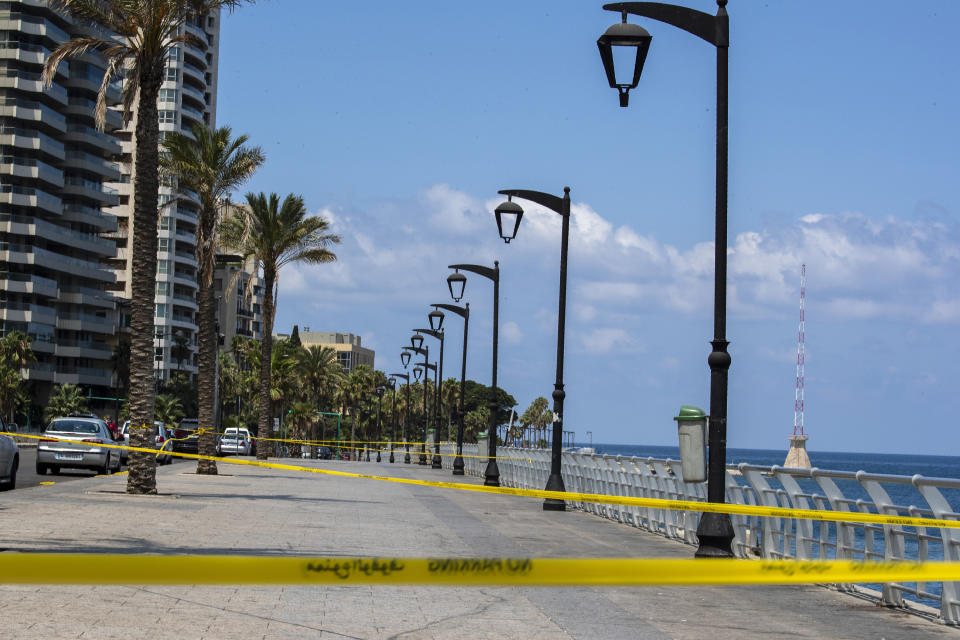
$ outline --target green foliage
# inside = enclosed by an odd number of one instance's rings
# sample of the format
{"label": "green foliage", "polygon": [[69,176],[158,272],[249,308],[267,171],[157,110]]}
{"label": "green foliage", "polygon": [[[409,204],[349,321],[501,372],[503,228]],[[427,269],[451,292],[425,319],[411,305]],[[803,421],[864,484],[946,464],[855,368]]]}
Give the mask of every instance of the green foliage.
{"label": "green foliage", "polygon": [[8,421],[13,422],[15,412],[23,409],[26,405],[25,400],[26,386],[20,371],[36,360],[35,356],[30,345],[31,339],[25,334],[19,331],[12,331],[0,339],[0,412]]}
{"label": "green foliage", "polygon": [[299,330],[298,325],[294,325],[290,336],[289,341],[293,346],[298,347],[302,347],[302,343],[299,336]]}
{"label": "green foliage", "polygon": [[545,428],[553,422],[553,413],[548,407],[548,400],[542,396],[535,399],[521,417],[520,421],[522,425],[539,429]]}
{"label": "green foliage", "polygon": [[163,394],[158,394],[155,400],[155,419],[160,421],[169,426],[175,426],[185,415],[179,399],[174,396]]}
{"label": "green foliage", "polygon": [[488,407],[481,406],[466,413],[464,419],[464,438],[466,441],[475,442],[478,434],[488,430],[490,422],[490,412]]}
{"label": "green foliage", "polygon": [[478,383],[472,380],[465,380],[465,411],[469,413],[482,407],[488,409],[491,399],[495,399],[497,424],[502,424],[509,421],[512,409],[517,403],[513,397],[501,388],[497,388],[495,393],[489,386]]}
{"label": "green foliage", "polygon": [[45,423],[49,423],[54,418],[66,416],[76,413],[87,412],[87,400],[82,394],[78,386],[71,384],[62,384],[54,387],[43,415]]}
{"label": "green foliage", "polygon": [[188,374],[181,372],[173,372],[169,381],[162,383],[160,393],[173,396],[179,401],[185,416],[197,416],[198,405],[197,384]]}

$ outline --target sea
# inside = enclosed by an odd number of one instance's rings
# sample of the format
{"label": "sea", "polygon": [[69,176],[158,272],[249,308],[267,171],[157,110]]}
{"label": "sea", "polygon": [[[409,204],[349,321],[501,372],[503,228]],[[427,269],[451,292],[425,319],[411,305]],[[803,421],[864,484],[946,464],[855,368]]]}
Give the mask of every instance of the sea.
{"label": "sea", "polygon": [[[871,473],[911,477],[918,474],[930,478],[960,479],[960,457],[956,456],[817,451],[808,451],[812,466],[822,469],[854,472],[862,470]],[[575,443],[581,447],[592,446],[597,454],[680,460],[679,447],[673,446],[634,445],[593,443]],[[783,465],[787,451],[786,447],[779,450],[727,448],[727,464],[746,463],[759,466]],[[924,499],[911,484],[883,483],[892,501],[898,505],[929,508]],[[856,480],[838,480],[837,484],[846,498],[871,501],[870,497]],[[937,540],[928,542],[928,561],[943,560],[943,551],[939,541],[939,529],[927,528],[926,533]],[[941,492],[951,505],[955,513],[960,513],[960,489],[941,489]],[[904,537],[905,556],[912,560],[918,559],[918,543],[915,537]],[[808,494],[823,494],[814,480],[800,479],[801,488]],[[928,583],[925,588],[931,595],[939,597],[940,583]],[[857,548],[863,549],[864,530],[857,527],[855,531]],[[911,593],[903,593],[906,599],[936,606],[930,599],[919,599]],[[876,552],[883,553],[883,536],[879,533],[874,536]],[[820,522],[814,522],[814,538],[819,536]],[[833,526],[830,526],[829,538],[833,541],[835,535]],[[878,591],[881,585],[864,585]],[[905,531],[914,531],[912,527],[904,527]]]}

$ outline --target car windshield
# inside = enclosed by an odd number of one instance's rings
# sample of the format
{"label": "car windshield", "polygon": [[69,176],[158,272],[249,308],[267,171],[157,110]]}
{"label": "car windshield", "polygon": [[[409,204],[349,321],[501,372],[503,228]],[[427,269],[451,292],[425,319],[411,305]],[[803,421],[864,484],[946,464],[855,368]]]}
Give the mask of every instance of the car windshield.
{"label": "car windshield", "polygon": [[98,433],[99,429],[97,424],[85,421],[63,420],[58,420],[51,423],[48,428],[48,431],[53,431],[65,433],[80,433],[89,434]]}

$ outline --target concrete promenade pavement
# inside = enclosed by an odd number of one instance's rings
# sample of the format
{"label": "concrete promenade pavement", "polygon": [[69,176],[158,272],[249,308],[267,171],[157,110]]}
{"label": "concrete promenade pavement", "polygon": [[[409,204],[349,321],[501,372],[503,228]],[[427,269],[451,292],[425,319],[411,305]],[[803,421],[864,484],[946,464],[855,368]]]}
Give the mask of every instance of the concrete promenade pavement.
{"label": "concrete promenade pavement", "polygon": [[[880,608],[862,599],[815,586],[587,588],[377,587],[364,586],[216,587],[174,586],[24,586],[0,584],[0,639],[92,638],[211,639],[359,638],[690,639],[808,638],[905,639],[960,638],[960,631],[901,611]],[[192,462],[158,469],[159,496],[127,496],[124,476],[103,477],[0,493],[0,549],[7,551],[289,555],[633,557],[691,557],[694,548],[580,512],[543,512],[540,500],[492,495],[220,463],[220,476],[197,476]],[[306,460],[303,465],[382,475],[449,480],[450,473],[414,465]]]}

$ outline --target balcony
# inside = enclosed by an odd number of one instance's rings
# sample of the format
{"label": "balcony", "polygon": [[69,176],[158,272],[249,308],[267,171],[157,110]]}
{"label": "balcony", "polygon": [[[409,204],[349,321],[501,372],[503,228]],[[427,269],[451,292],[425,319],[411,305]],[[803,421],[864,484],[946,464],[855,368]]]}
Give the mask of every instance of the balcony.
{"label": "balcony", "polygon": [[51,279],[32,274],[22,273],[11,273],[7,272],[0,276],[0,289],[9,293],[31,294],[53,298],[57,298],[58,293],[57,281]]}
{"label": "balcony", "polygon": [[0,318],[10,322],[20,322],[53,325],[56,321],[56,309],[50,306],[28,303],[15,302],[7,300],[0,307]]}
{"label": "balcony", "polygon": [[104,151],[109,155],[113,155],[121,153],[121,148],[115,139],[111,136],[84,125],[71,123],[67,127],[66,133],[63,135],[64,142],[71,142],[80,144],[84,144],[98,148]]}
{"label": "balcony", "polygon": [[63,219],[67,221],[81,222],[101,229],[106,232],[114,232],[118,231],[117,217],[112,215],[104,214],[98,209],[76,203],[72,203],[62,206],[62,211]]}
{"label": "balcony", "polygon": [[0,145],[33,150],[38,150],[62,160],[65,153],[63,144],[50,136],[37,130],[4,125],[0,127]]}

